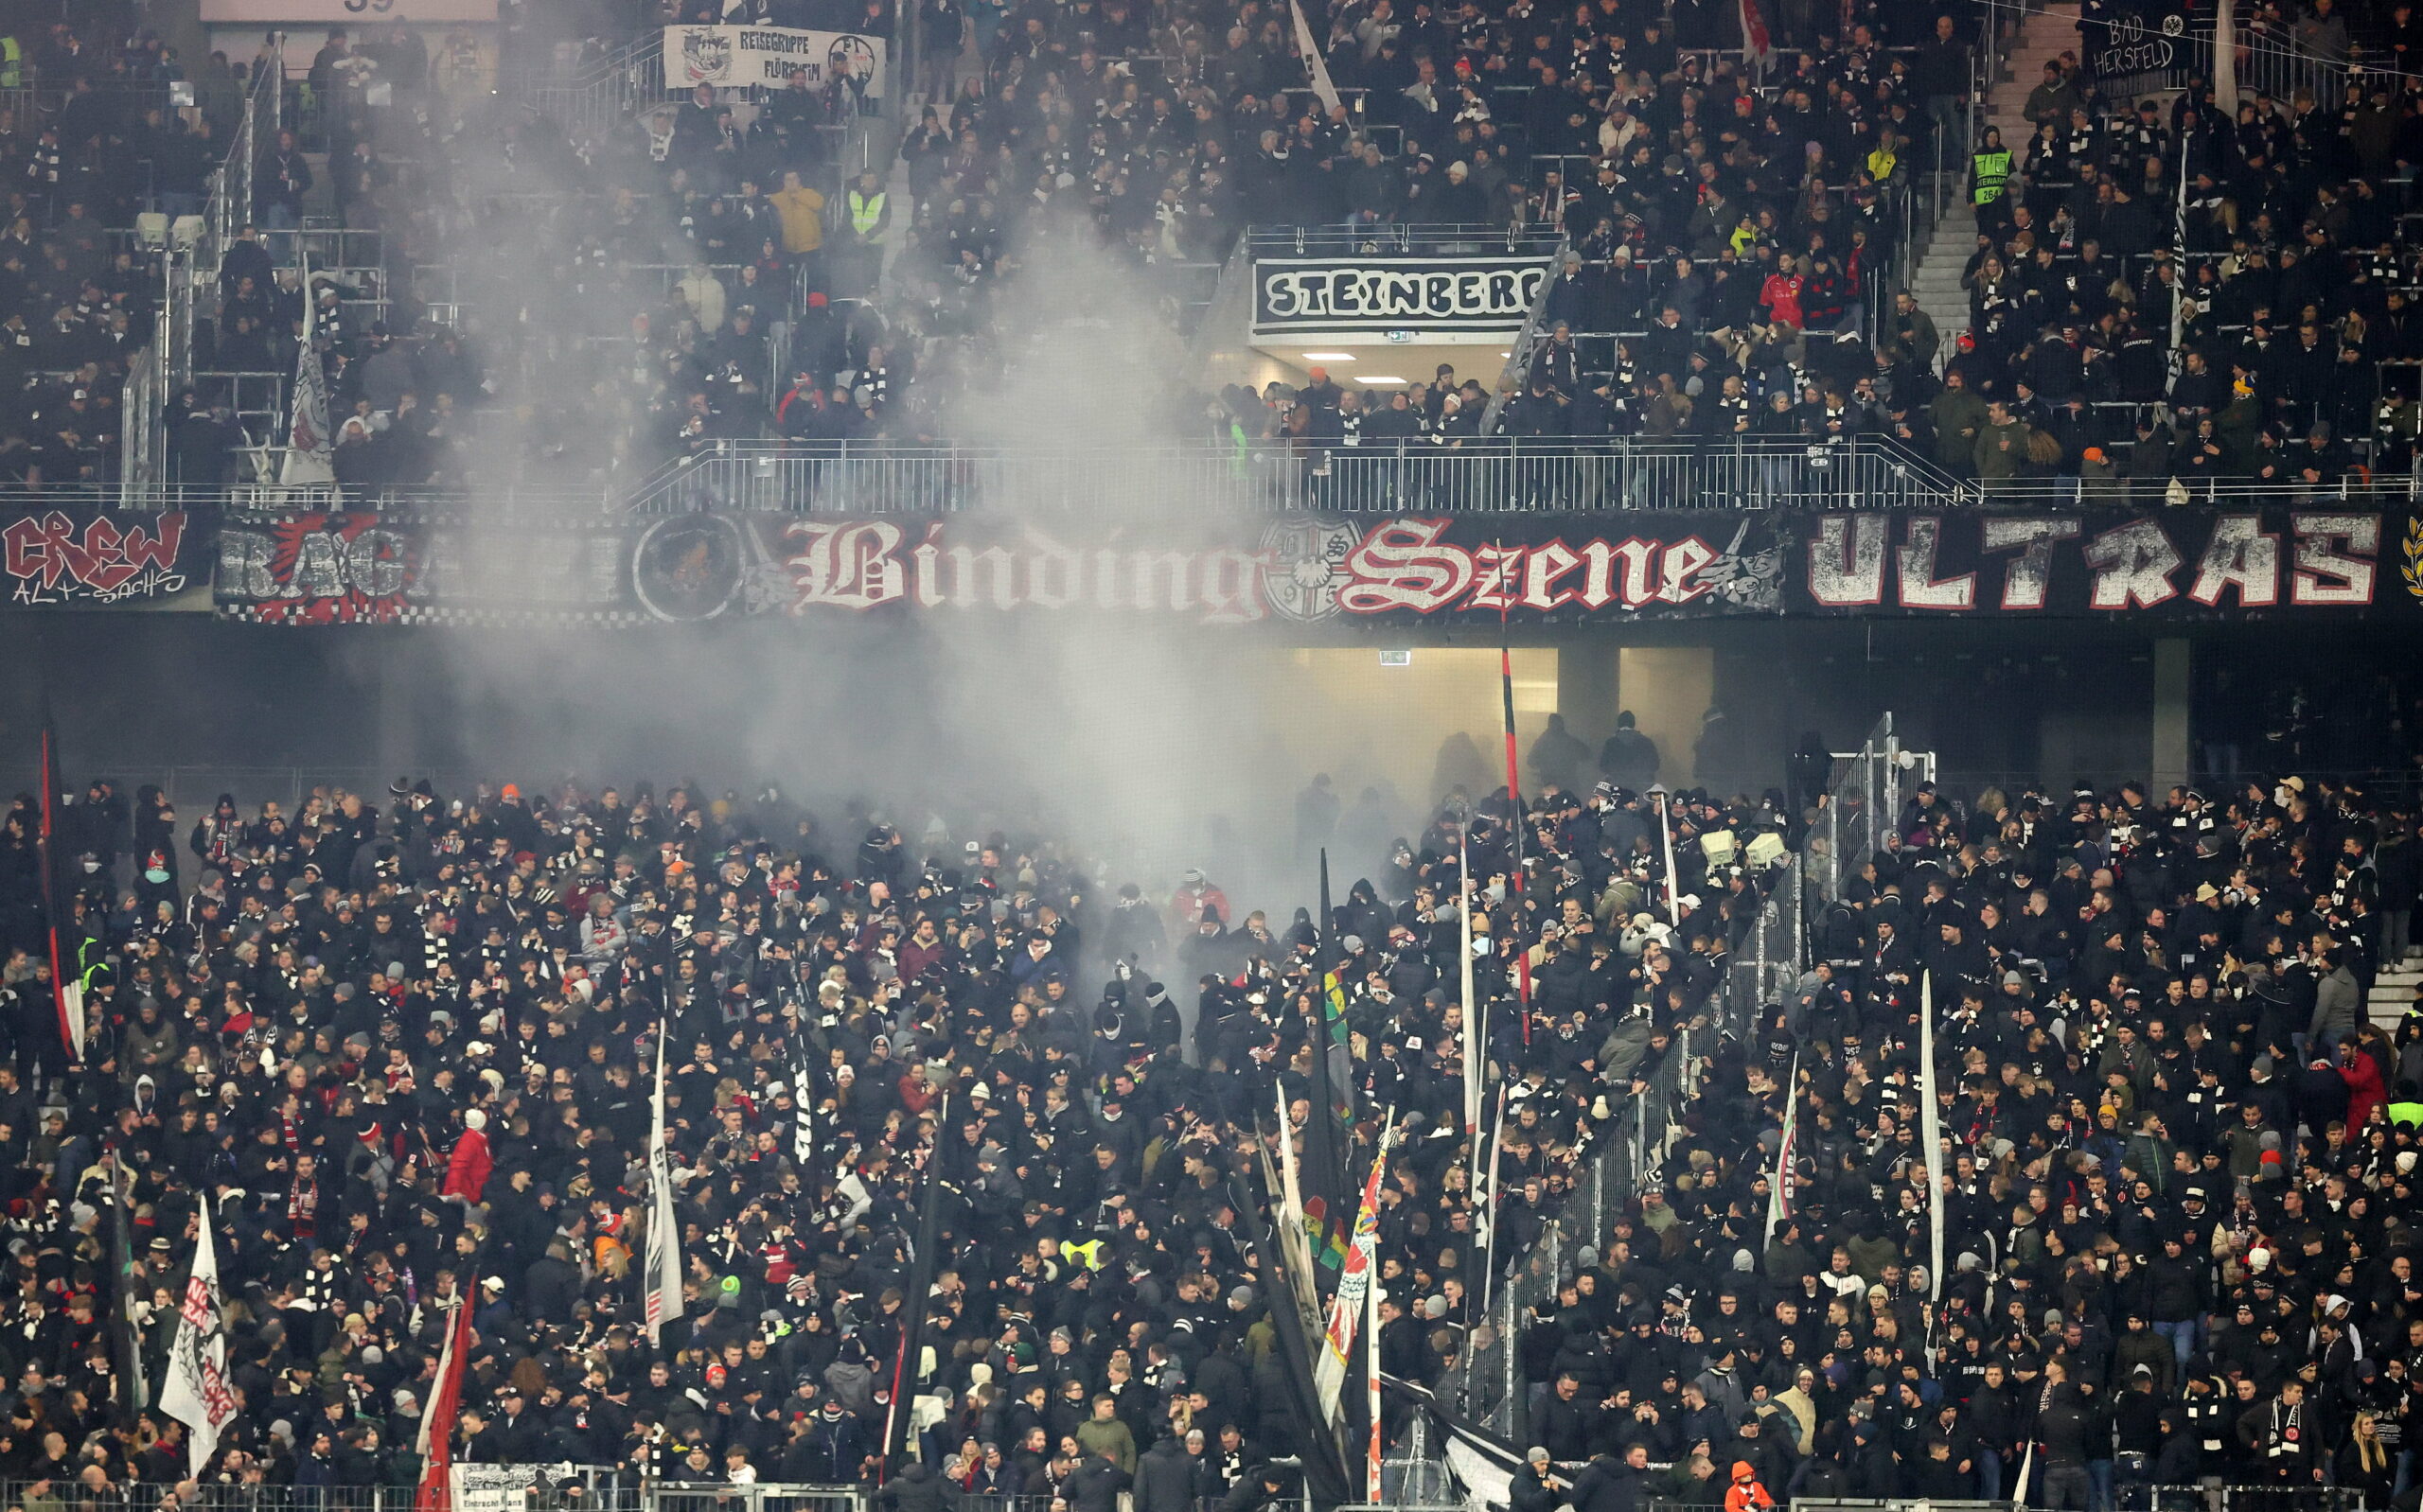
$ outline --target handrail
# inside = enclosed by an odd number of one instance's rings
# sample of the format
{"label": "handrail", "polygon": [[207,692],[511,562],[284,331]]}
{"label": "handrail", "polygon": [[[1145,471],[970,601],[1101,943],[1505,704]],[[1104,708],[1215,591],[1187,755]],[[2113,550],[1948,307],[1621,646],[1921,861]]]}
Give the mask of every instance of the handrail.
{"label": "handrail", "polygon": [[1523,227],[1509,223],[1382,222],[1353,228],[1334,223],[1308,225],[1265,224],[1247,227],[1244,240],[1257,256],[1355,255],[1371,246],[1381,255],[1421,255],[1477,243],[1501,245],[1509,253],[1545,255],[1560,247],[1564,235],[1553,227]]}
{"label": "handrail", "polygon": [[1498,378],[1490,396],[1480,429],[1485,435],[1495,435],[1511,393],[1523,382],[1541,341],[1542,321],[1570,242],[1561,238],[1550,259],[1550,275],[1542,279],[1517,336],[1511,346]]}

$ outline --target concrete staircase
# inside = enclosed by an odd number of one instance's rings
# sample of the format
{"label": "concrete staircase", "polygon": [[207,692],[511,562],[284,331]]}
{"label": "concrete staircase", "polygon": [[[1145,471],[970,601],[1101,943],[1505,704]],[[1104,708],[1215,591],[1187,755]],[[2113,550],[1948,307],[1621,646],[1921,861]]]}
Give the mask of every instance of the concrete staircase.
{"label": "concrete staircase", "polygon": [[2380,970],[2374,980],[2366,1006],[2367,1016],[2372,1023],[2391,1029],[2399,1023],[2414,1001],[2417,988],[2423,986],[2423,949],[2411,948],[2404,958]]}
{"label": "concrete staircase", "polygon": [[[2042,79],[2043,63],[2078,45],[2077,0],[2060,0],[2026,13],[2022,26],[2007,44],[2004,71],[1987,99],[1986,121],[2000,128],[2005,144],[2017,153],[2032,131],[2025,114],[2025,100]],[[1959,185],[1917,261],[1912,292],[1937,327],[1944,360],[1955,354],[1958,338],[1970,327],[1969,301],[1959,278],[1976,245],[1977,227],[1967,186],[1965,163]]]}

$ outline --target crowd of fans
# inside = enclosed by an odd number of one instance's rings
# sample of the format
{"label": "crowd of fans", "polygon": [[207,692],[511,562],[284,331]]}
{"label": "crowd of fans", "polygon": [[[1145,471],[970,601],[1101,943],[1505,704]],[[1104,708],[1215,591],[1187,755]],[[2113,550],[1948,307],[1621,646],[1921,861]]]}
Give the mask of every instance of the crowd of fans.
{"label": "crowd of fans", "polygon": [[[658,458],[741,435],[932,443],[958,435],[957,404],[995,371],[1034,248],[1094,248],[1183,317],[1247,224],[1317,225],[1382,248],[1451,226],[1563,238],[1565,253],[1526,371],[1503,396],[1491,371],[1381,393],[1333,380],[1226,391],[1197,424],[1212,438],[1333,447],[1469,441],[1490,424],[1513,436],[1892,436],[1962,478],[2080,477],[2090,491],[2244,478],[2307,488],[2412,465],[2417,426],[2409,296],[2423,282],[2400,221],[2407,210],[2418,79],[2398,70],[2406,24],[2387,13],[2355,18],[2378,65],[2352,88],[2247,97],[2229,121],[2201,81],[2170,104],[2103,90],[2072,49],[2028,95],[2026,143],[1974,132],[1972,13],[1780,10],[1774,66],[1755,71],[1737,54],[1734,17],[1699,5],[1639,17],[1611,4],[1562,14],[1344,3],[1313,19],[1344,109],[1323,111],[1282,16],[1083,7],[1050,17],[942,3],[922,11],[927,101],[902,145],[908,203],[878,175],[784,196],[750,155],[798,92],[780,92],[744,131],[685,106],[665,153],[622,185],[678,205],[684,237],[665,261],[703,257],[644,333]],[[1972,329],[1950,343],[1901,287],[1921,204],[1972,201],[1980,243],[1962,273]],[[2347,24],[2328,8],[2259,21],[2322,64],[2347,63]],[[738,293],[741,281],[793,290],[789,304]],[[785,326],[772,366],[759,360],[773,324]],[[550,234],[558,260],[587,241]],[[1194,407],[1164,375],[1172,412]],[[871,226],[850,210],[881,202]]]}
{"label": "crowd of fans", "polygon": [[[154,1412],[132,1432],[113,1414],[118,1171],[146,1374],[159,1381],[204,1193],[210,1197],[240,1411],[205,1482],[407,1485],[449,1303],[476,1309],[461,1449],[474,1460],[624,1465],[676,1481],[859,1482],[878,1453],[894,1391],[913,1401],[919,1473],[1105,1510],[1129,1475],[1149,1509],[1238,1489],[1257,1505],[1264,1460],[1300,1450],[1252,1250],[1268,1215],[1234,1209],[1227,1171],[1271,1137],[1282,1091],[1306,1122],[1315,924],[1244,908],[1198,871],[1150,899],[1041,835],[901,833],[877,815],[829,822],[777,797],[658,790],[314,793],[301,807],[179,814],[157,790],[96,781],[64,811],[55,841],[66,876],[60,958],[87,986],[88,1043],[62,1050],[27,798],[0,828],[11,1059],[0,1067],[0,1128],[30,1270],[0,1332],[16,1428],[0,1446],[0,1474],[166,1483],[183,1474],[180,1431]],[[1532,821],[1530,926],[1513,923],[1505,800],[1449,794],[1371,878],[1344,887],[1324,942],[1340,978],[1358,1163],[1389,1109],[1406,1131],[1382,1212],[1385,1365],[1416,1382],[1452,1375],[1485,1265],[1462,1152],[1457,840],[1465,837],[1511,1104],[1497,1256],[1513,1255],[1552,1211],[1581,1140],[1705,1003],[1758,878],[1684,847],[1682,928],[1650,923],[1654,826],[1638,797],[1608,788],[1544,795]],[[648,1095],[661,1024],[686,1269],[683,1318],[652,1351],[640,1320]],[[938,1280],[930,1296],[903,1297],[918,1200],[943,1184]],[[1689,795],[1681,834],[1779,829],[1773,811]],[[1534,1019],[1512,1011],[1509,968],[1518,947],[1537,956]],[[904,1309],[926,1315],[925,1352],[899,1375]],[[1591,1073],[1610,1035],[1626,1046],[1609,1082]],[[799,1108],[812,1110],[813,1151],[793,1145]]]}
{"label": "crowd of fans", "polygon": [[[1565,245],[1538,340],[1505,395],[1493,369],[1385,393],[1327,380],[1201,396],[1168,351],[1137,368],[1157,417],[1205,438],[1302,447],[1466,443],[1489,427],[1517,437],[1891,436],[1963,479],[2078,478],[2089,491],[2247,479],[2308,487],[2412,467],[2418,426],[2411,296],[2423,282],[2405,235],[2423,77],[2407,67],[2412,19],[2314,6],[2251,23],[2313,66],[2285,98],[2248,91],[2231,120],[2200,79],[2184,96],[2107,89],[2070,49],[2027,94],[2025,141],[1977,130],[1974,11],[1773,6],[1771,64],[1743,59],[1732,7],[1509,10],[1351,0],[1307,11],[1342,107],[1324,110],[1283,15],[1248,8],[1088,3],[1048,13],[934,0],[918,13],[919,58],[891,41],[903,130],[895,176],[862,77],[665,100],[601,131],[534,110],[516,89],[464,89],[442,41],[382,24],[290,43],[295,132],[263,137],[252,206],[256,249],[234,255],[196,335],[197,371],[291,374],[303,304],[289,232],[311,216],[382,238],[373,287],[319,271],[313,333],[332,387],[339,477],[352,486],[463,486],[475,478],[626,483],[734,439],[928,445],[970,438],[965,410],[1036,335],[1032,270],[1078,263],[1187,328],[1247,224],[1300,224],[1377,247],[1453,226]],[[93,17],[36,46],[41,76],[68,91],[0,127],[0,171],[19,185],[0,255],[1,359],[18,364],[0,462],[18,477],[106,476],[125,360],[150,338],[158,270],[121,232],[139,210],[197,208],[261,58],[183,62],[129,18]],[[284,428],[207,380],[173,404],[172,466],[196,483],[232,477],[238,448]],[[1950,339],[1907,292],[1915,237],[1941,202],[1974,205],[1979,245],[1961,272],[1971,328]],[[810,20],[892,38],[905,29],[884,0]],[[169,107],[168,80],[192,84],[196,106]]]}
{"label": "crowd of fans", "polygon": [[[2423,1017],[2374,1024],[2366,996],[2381,964],[2406,957],[2417,880],[2414,805],[2409,796],[2287,775],[2230,792],[1981,791],[1966,803],[1923,783],[1815,926],[1810,970],[1755,1041],[1721,1054],[1664,1176],[1534,1311],[1519,1345],[1537,1465],[1517,1477],[1516,1505],[1613,1507],[1648,1494],[1711,1503],[1745,1480],[1775,1496],[2023,1498],[2028,1505],[2109,1508],[2131,1485],[2338,1486],[2369,1505],[2402,1505],[2413,1477],[2412,1398],[2423,1329],[2412,1227]],[[1937,1103],[1947,1142],[1942,1273],[1936,1272],[1921,1145],[1919,1009],[1932,1000]],[[1798,1106],[1780,1222],[1768,1222],[1785,1101]]]}
{"label": "crowd of fans", "polygon": [[[314,791],[301,807],[179,814],[157,790],[94,781],[61,816],[61,961],[87,986],[88,1041],[62,1048],[27,797],[0,827],[0,900],[13,1055],[0,1066],[0,1133],[22,1275],[0,1327],[10,1415],[0,1474],[93,1488],[182,1478],[181,1430],[119,1415],[114,1323],[129,1307],[146,1376],[160,1380],[203,1194],[210,1196],[239,1405],[207,1484],[406,1486],[449,1306],[475,1310],[459,1450],[474,1461],[613,1465],[675,1482],[870,1480],[897,1401],[915,1469],[891,1468],[906,1506],[965,1491],[1173,1512],[1294,1495],[1267,1461],[1301,1451],[1255,1250],[1268,1231],[1259,1167],[1281,1099],[1309,1161],[1317,964],[1335,965],[1343,1017],[1340,1141],[1358,1170],[1395,1113],[1377,1225],[1383,1369],[1458,1411],[1494,1415],[1506,1396],[1484,1295],[1555,1218],[1609,1121],[1680,1084],[1672,1142],[1511,1333],[1517,1508],[1625,1509],[1651,1496],[2007,1497],[2032,1463],[2031,1504],[2107,1510],[2130,1483],[2337,1485],[2384,1507],[2408,1487],[2423,1310],[2411,1222],[2423,1098],[2423,1015],[2375,1025],[2367,991],[2409,948],[2419,870],[2411,798],[2288,774],[2231,792],[1917,790],[1827,899],[1822,756],[1795,758],[1765,798],[1677,792],[1671,877],[1655,809],[1630,786],[1659,756],[1629,725],[1595,750],[1558,723],[1530,748],[1519,888],[1505,794],[1447,793],[1325,921],[1249,910],[1199,870],[1149,896],[1044,835],[929,824],[912,840],[878,815],[699,788]],[[651,1349],[642,1320],[649,1093],[661,1031],[684,1268],[682,1316]],[[1472,903],[1506,1120],[1475,1189],[1463,1129],[1459,897]],[[1814,885],[1807,972],[1752,1017],[1728,1008],[1729,967],[1769,887]],[[1921,981],[1934,1003],[1946,1275],[1935,1276],[1919,1115]],[[907,1296],[918,1204],[940,1189],[933,1290]],[[1768,1222],[1787,1099],[1797,1103],[1781,1222]],[[1316,782],[1296,820],[1317,841],[1337,806]],[[1809,864],[1767,870],[1772,835]]]}

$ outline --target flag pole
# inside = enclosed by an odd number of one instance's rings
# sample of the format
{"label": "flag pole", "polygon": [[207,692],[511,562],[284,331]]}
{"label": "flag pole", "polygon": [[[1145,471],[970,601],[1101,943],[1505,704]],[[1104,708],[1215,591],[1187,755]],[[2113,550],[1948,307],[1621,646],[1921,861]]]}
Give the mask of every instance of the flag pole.
{"label": "flag pole", "polygon": [[150,1385],[144,1375],[139,1335],[133,1320],[131,1277],[133,1268],[131,1236],[132,1205],[118,1150],[114,1144],[109,1152],[113,1230],[112,1263],[115,1274],[115,1292],[113,1301],[114,1341],[123,1357],[121,1398],[126,1420],[131,1423],[150,1405]]}
{"label": "flag pole", "polygon": [[1383,1451],[1382,1435],[1382,1372],[1379,1343],[1380,1323],[1378,1310],[1381,1290],[1375,1274],[1363,1298],[1369,1432],[1368,1461],[1366,1480],[1367,1501],[1373,1505],[1383,1504],[1382,1483]]}
{"label": "flag pole", "polygon": [[1679,930],[1679,901],[1671,818],[1671,792],[1657,783],[1655,792],[1660,823],[1669,927]]}
{"label": "flag pole", "polygon": [[1499,1180],[1498,1146],[1505,1117],[1506,1085],[1502,1080],[1497,1088],[1497,1104],[1492,1132],[1487,1174],[1486,1219],[1483,1242],[1489,1253],[1489,1262],[1485,1275],[1483,1311],[1486,1316],[1493,1301],[1496,1268],[1494,1244]]}
{"label": "flag pole", "polygon": [[1530,1041],[1531,973],[1525,945],[1524,870],[1525,813],[1520,794],[1509,620],[1512,583],[1502,540],[1496,547],[1497,591],[1501,624],[1501,705],[1512,842],[1509,898],[1519,1001],[1522,1011],[1522,1041],[1527,1047]]}
{"label": "flag pole", "polygon": [[1945,1238],[1945,1169],[1942,1124],[1937,1101],[1931,971],[1921,970],[1920,1081],[1921,1136],[1923,1141],[1929,1188],[1928,1203],[1932,1259],[1930,1300],[1939,1297],[1944,1284]]}
{"label": "flag pole", "polygon": [[[63,958],[60,939],[73,897],[62,884],[57,831],[58,773],[55,730],[45,718],[40,736],[41,792],[39,862],[56,1012],[67,1066],[71,1071],[81,1060],[84,1021],[80,972],[82,950],[72,962]],[[79,969],[73,974],[67,969],[71,964]]]}
{"label": "flag pole", "polygon": [[1459,923],[1459,979],[1464,1017],[1463,1075],[1463,1133],[1467,1142],[1470,1172],[1468,1198],[1478,1194],[1480,1118],[1486,1094],[1489,1062],[1489,1044],[1485,1008],[1477,993],[1472,894],[1467,841],[1459,835],[1458,911]]}

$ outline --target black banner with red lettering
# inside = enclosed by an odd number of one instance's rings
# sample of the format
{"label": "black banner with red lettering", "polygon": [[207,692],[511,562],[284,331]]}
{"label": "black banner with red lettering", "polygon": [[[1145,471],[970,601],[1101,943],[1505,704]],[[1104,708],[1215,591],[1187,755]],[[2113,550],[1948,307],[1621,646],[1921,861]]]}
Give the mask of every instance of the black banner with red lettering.
{"label": "black banner with red lettering", "polygon": [[8,609],[133,609],[206,611],[212,607],[210,568],[215,536],[210,519],[180,512],[129,513],[54,507],[22,509],[0,516],[0,568],[6,568]]}
{"label": "black banner with red lettering", "polygon": [[1625,511],[1563,514],[1183,516],[818,515],[723,513],[469,523],[357,513],[231,520],[218,537],[219,612],[263,623],[683,623],[761,616],[1017,614],[1145,616],[1212,624],[1416,626],[1506,619],[1517,625],[1798,616],[2254,618],[2423,614],[2423,520],[2407,512],[2285,506],[2237,511],[2186,508],[2045,511]]}
{"label": "black banner with red lettering", "polygon": [[1119,521],[1113,530],[1088,517],[1010,519],[974,515],[847,517],[691,515],[651,521],[635,541],[630,577],[639,607],[651,618],[684,621],[754,612],[990,612],[1143,614],[1218,624],[1452,620],[1470,617],[1654,619],[1782,612],[1788,519],[1777,514],[1642,512],[1618,514],[1428,517],[1292,515]]}

